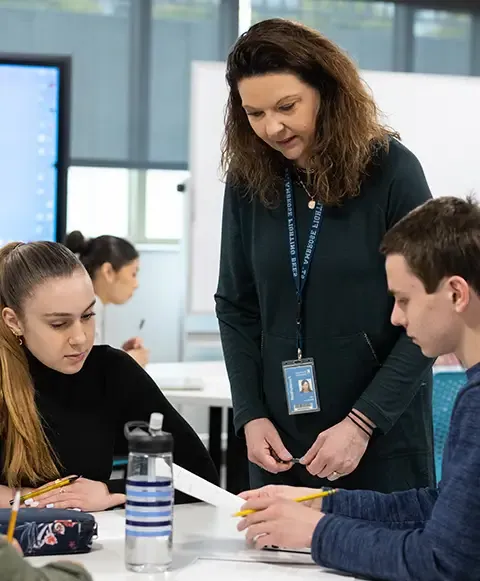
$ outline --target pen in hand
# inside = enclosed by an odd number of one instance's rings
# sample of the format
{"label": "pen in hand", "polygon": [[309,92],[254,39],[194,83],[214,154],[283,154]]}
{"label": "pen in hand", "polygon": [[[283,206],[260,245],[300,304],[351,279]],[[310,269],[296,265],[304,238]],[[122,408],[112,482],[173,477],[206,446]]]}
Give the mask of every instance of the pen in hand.
{"label": "pen in hand", "polygon": [[[20,497],[20,504],[24,504],[26,500],[28,500],[57,489],[72,484],[82,476],[70,476],[65,478],[59,479],[55,481],[50,484],[45,485],[33,490],[27,494]],[[10,505],[14,504],[14,499],[10,500]]]}
{"label": "pen in hand", "polygon": [[14,496],[13,505],[11,511],[10,516],[7,533],[7,541],[12,544],[18,514],[20,503],[21,495],[19,489]]}
{"label": "pen in hand", "polygon": [[[323,498],[329,496],[338,492],[338,489],[330,489],[328,490],[321,490],[315,493],[306,496],[300,497],[293,499],[294,502],[301,503],[306,501],[313,500],[319,498]],[[232,516],[237,517],[243,517],[258,511],[251,509],[245,509],[247,510],[240,511],[233,514]]]}

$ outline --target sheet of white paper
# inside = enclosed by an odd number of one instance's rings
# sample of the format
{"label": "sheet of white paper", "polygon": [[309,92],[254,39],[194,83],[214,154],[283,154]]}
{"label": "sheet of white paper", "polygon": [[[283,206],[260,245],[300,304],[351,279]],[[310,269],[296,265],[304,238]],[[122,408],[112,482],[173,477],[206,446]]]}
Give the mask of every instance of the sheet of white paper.
{"label": "sheet of white paper", "polygon": [[343,576],[323,570],[315,565],[309,566],[281,564],[277,565],[262,563],[223,561],[200,558],[191,565],[181,570],[173,572],[171,580],[180,581],[194,581],[200,579],[208,579],[212,581],[225,581],[244,581],[258,576],[263,581],[289,581],[293,578],[318,581],[339,579]]}
{"label": "sheet of white paper", "polygon": [[175,489],[214,506],[227,510],[233,513],[240,510],[245,501],[237,496],[225,490],[174,464],[173,466],[174,484]]}
{"label": "sheet of white paper", "polygon": [[[237,496],[207,481],[185,469],[173,463],[173,474],[174,488],[197,499],[212,505],[229,511],[232,513],[239,511],[245,501]],[[170,477],[170,469],[163,459],[157,459],[156,466],[156,476]]]}

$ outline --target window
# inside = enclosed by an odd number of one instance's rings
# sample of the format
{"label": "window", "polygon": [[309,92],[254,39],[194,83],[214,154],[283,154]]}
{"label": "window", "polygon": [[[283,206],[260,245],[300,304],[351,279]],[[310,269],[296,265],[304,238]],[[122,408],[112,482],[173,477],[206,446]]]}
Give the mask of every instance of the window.
{"label": "window", "polygon": [[129,232],[129,173],[127,169],[105,168],[79,167],[74,166],[69,169],[68,180],[67,215],[67,232],[74,230],[79,230],[87,237],[93,237],[105,234],[127,237]]}
{"label": "window", "polygon": [[393,36],[394,2],[378,2],[343,0],[317,0],[313,2],[308,0],[251,0],[252,14],[252,22],[258,22],[264,19],[276,17],[290,18],[304,23],[318,30],[346,50],[361,68],[377,70],[391,70],[393,66]]}
{"label": "window", "polygon": [[72,55],[72,103],[71,158],[124,161],[128,154],[127,124],[128,114],[129,31],[129,14],[130,2],[126,0],[9,0],[0,2],[0,52],[32,53],[58,55]]}
{"label": "window", "polygon": [[177,191],[177,185],[185,182],[189,175],[189,171],[159,170],[151,170],[147,172],[145,207],[145,238],[159,240],[179,240],[183,238],[185,218],[185,193]]}
{"label": "window", "polygon": [[416,10],[414,24],[414,72],[469,75],[470,63],[471,15],[431,10]]}
{"label": "window", "polygon": [[153,21],[152,25],[150,111],[149,158],[151,162],[160,162],[168,164],[185,164],[188,158],[188,146],[190,75],[191,60],[220,60],[226,57],[220,53],[221,39],[220,0],[153,0],[152,9]]}

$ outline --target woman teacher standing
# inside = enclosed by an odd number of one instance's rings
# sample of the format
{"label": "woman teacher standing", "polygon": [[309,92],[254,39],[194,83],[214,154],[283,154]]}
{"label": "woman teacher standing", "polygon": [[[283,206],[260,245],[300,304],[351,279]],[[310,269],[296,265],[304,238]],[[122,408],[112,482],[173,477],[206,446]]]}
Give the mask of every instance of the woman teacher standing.
{"label": "woman teacher standing", "polygon": [[[227,369],[231,385],[236,430],[246,436],[252,487],[277,483],[320,487],[338,479],[339,487],[393,491],[434,484],[431,403],[431,363],[404,332],[390,323],[393,300],[388,293],[383,258],[378,249],[384,233],[409,211],[432,196],[417,158],[379,121],[376,106],[352,62],[334,43],[307,27],[277,18],[258,23],[239,38],[228,58],[226,75],[229,89],[222,163],[228,174],[224,203],[219,283],[215,299]],[[300,390],[304,379],[312,385],[311,393]]]}

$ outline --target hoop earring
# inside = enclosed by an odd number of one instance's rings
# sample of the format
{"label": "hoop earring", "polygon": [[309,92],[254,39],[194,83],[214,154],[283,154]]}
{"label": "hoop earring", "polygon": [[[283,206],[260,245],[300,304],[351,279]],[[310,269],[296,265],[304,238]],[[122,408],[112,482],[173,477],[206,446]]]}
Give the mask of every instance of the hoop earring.
{"label": "hoop earring", "polygon": [[23,344],[23,340],[21,336],[19,334],[17,337],[19,345],[22,346]]}

